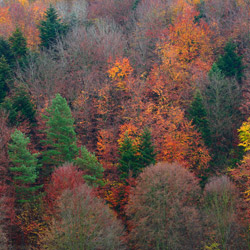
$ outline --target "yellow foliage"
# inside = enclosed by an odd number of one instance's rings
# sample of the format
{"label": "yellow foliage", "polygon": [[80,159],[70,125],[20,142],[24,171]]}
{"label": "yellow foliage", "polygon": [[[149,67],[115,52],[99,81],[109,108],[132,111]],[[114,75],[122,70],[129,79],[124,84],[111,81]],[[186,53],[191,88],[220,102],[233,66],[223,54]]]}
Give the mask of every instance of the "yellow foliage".
{"label": "yellow foliage", "polygon": [[243,146],[245,151],[249,151],[250,149],[250,118],[248,118],[248,119],[245,123],[244,121],[242,125],[239,130],[238,128],[240,142],[239,145],[239,146]]}

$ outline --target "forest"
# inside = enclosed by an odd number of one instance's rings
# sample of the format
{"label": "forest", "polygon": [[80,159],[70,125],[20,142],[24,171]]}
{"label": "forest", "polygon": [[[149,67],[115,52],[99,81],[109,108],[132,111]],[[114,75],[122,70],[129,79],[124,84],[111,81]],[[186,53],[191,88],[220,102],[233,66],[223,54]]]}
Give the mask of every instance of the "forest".
{"label": "forest", "polygon": [[0,250],[219,250],[246,250],[250,248],[250,0],[0,0]]}

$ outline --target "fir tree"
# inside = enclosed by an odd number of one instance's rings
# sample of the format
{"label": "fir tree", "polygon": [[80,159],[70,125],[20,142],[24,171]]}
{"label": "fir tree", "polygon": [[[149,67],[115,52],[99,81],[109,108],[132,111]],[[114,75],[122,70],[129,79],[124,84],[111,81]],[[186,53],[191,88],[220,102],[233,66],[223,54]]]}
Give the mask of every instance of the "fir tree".
{"label": "fir tree", "polygon": [[70,109],[65,98],[62,98],[60,94],[57,94],[55,98],[52,101],[52,105],[47,109],[48,115],[43,117],[48,120],[46,121],[47,129],[46,131],[47,135],[47,139],[45,143],[48,147],[47,151],[44,152],[43,157],[43,162],[51,166],[57,166],[61,165],[66,162],[72,162],[75,158],[77,154],[78,150],[76,144],[76,134],[74,130],[74,120],[71,113]]}
{"label": "fir tree", "polygon": [[8,84],[11,78],[11,71],[9,65],[6,60],[4,56],[3,56],[1,57],[0,58],[0,103],[3,102],[3,101],[9,90],[9,88]]}
{"label": "fir tree", "polygon": [[152,164],[155,164],[156,162],[155,158],[156,158],[155,148],[154,147],[151,140],[151,134],[148,128],[145,128],[141,136],[140,137],[140,141],[138,149],[139,156],[139,160],[140,168],[144,168]]}
{"label": "fir tree", "polygon": [[31,154],[27,148],[27,146],[30,142],[29,138],[25,137],[25,136],[20,130],[16,130],[11,136],[11,142],[9,145],[8,153],[11,164],[10,171],[14,174],[13,178],[17,196],[17,200],[19,203],[30,202],[36,199],[37,197],[34,193],[42,186],[36,186],[34,185],[38,176],[37,169],[38,168],[37,161],[37,154]]}
{"label": "fir tree", "polygon": [[203,98],[200,92],[201,91],[197,91],[194,97],[194,99],[188,111],[190,121],[191,119],[194,126],[195,125],[197,129],[201,134],[204,141],[207,146],[210,146],[211,142],[211,135],[209,127],[209,125],[207,117],[207,113],[203,102]]}
{"label": "fir tree", "polygon": [[4,56],[7,62],[10,66],[11,68],[14,64],[15,59],[12,51],[10,47],[10,44],[2,37],[0,37],[0,59],[3,55]]}
{"label": "fir tree", "polygon": [[121,172],[121,178],[124,179],[128,178],[131,171],[133,177],[136,177],[140,171],[141,168],[139,162],[139,158],[137,150],[133,143],[132,139],[129,138],[127,134],[126,133],[124,140],[119,149],[120,158],[118,167],[120,172]]}
{"label": "fir tree", "polygon": [[61,22],[55,9],[51,4],[48,9],[45,13],[45,19],[41,21],[39,26],[38,26],[40,33],[41,45],[40,43],[41,48],[45,48],[47,49],[51,48],[54,44],[56,44],[58,37],[65,35],[67,31],[67,25]]}
{"label": "fir tree", "polygon": [[244,67],[242,63],[242,57],[237,55],[235,51],[236,49],[236,47],[234,43],[230,41],[230,42],[227,43],[224,49],[224,54],[218,58],[216,64],[219,69],[223,73],[225,77],[236,77],[236,78],[240,83],[243,76],[243,73]]}
{"label": "fir tree", "polygon": [[20,59],[26,55],[28,49],[27,48],[27,41],[25,37],[24,37],[22,32],[20,28],[17,27],[15,31],[13,33],[9,38],[9,41],[11,49],[16,59],[20,60]]}
{"label": "fir tree", "polygon": [[76,159],[75,164],[82,170],[87,174],[83,176],[83,177],[87,184],[93,186],[103,185],[103,181],[102,180],[103,176],[103,172],[104,170],[102,166],[97,159],[95,155],[95,154],[90,153],[84,145],[82,148],[81,146],[81,157],[79,157]]}

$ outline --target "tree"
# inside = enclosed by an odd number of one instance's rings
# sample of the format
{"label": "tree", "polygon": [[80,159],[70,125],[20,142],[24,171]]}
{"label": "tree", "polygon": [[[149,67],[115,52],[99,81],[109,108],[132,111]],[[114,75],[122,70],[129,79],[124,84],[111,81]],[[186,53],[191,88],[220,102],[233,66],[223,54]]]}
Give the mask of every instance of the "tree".
{"label": "tree", "polygon": [[9,42],[4,39],[4,38],[0,36],[0,57],[4,56],[4,57],[9,65],[12,66],[13,66],[14,62],[14,56],[10,46]]}
{"label": "tree", "polygon": [[82,147],[81,148],[81,157],[78,157],[75,161],[75,165],[79,168],[85,173],[83,177],[87,184],[94,186],[102,185],[104,184],[102,180],[104,170],[102,166],[99,162],[94,153],[93,154],[89,152],[85,146],[84,146]]}
{"label": "tree", "polygon": [[40,33],[41,45],[40,43],[41,48],[45,48],[47,49],[51,48],[54,44],[56,44],[58,38],[61,36],[65,35],[67,30],[67,25],[62,23],[60,19],[59,20],[58,15],[55,9],[51,4],[50,6],[45,13],[45,19],[41,21],[39,26],[38,26]]}
{"label": "tree", "polygon": [[216,64],[214,64],[208,75],[208,81],[204,93],[204,101],[206,109],[208,122],[211,134],[211,145],[213,156],[213,163],[215,168],[219,166],[222,168],[224,167],[231,151],[233,150],[236,144],[235,141],[237,140],[235,137],[237,128],[240,126],[242,119],[242,115],[240,109],[242,98],[242,91],[238,83],[235,79],[230,79],[226,78]]}
{"label": "tree", "polygon": [[142,169],[152,164],[155,164],[156,162],[156,157],[155,148],[152,144],[151,137],[151,133],[149,129],[147,128],[146,127],[143,131],[143,133],[141,134],[139,143],[138,147],[139,159],[140,168]]}
{"label": "tree", "polygon": [[83,175],[83,171],[76,169],[78,168],[72,165],[74,164],[68,164],[68,163],[61,166],[59,167],[52,173],[50,181],[45,187],[45,189],[46,195],[45,200],[48,205],[48,209],[47,209],[51,214],[55,215],[57,212],[59,200],[61,196],[65,190],[72,190],[80,186],[84,183]]}
{"label": "tree", "polygon": [[26,55],[28,49],[27,48],[27,41],[25,37],[24,37],[22,32],[20,28],[18,26],[15,31],[13,33],[9,38],[9,41],[12,52],[14,55],[16,59],[20,59]]}
{"label": "tree", "polygon": [[241,82],[243,75],[243,71],[245,67],[243,65],[242,60],[242,56],[238,56],[236,52],[235,53],[236,47],[236,45],[231,41],[229,41],[226,45],[224,49],[224,54],[219,57],[216,63],[217,66],[221,71],[225,77],[234,77],[240,82]]}
{"label": "tree", "polygon": [[[64,98],[59,94],[52,100],[52,104],[47,110],[48,115],[43,117],[47,120],[46,124],[47,128],[46,130],[47,138],[43,143],[49,147],[43,154],[43,160],[42,158],[43,163],[52,166],[57,166],[61,165],[66,162],[72,162],[75,158],[78,152],[78,149],[76,143],[76,134],[74,130],[74,120],[71,113],[70,109],[65,98]],[[48,171],[51,172],[51,170]]]}
{"label": "tree", "polygon": [[228,177],[224,176],[214,177],[206,184],[204,192],[204,215],[203,215],[206,241],[212,240],[218,244],[220,248],[224,250],[229,249],[243,249],[247,248],[246,243],[242,236],[244,231],[244,227],[241,223],[240,210],[240,206],[244,207],[243,206],[243,201],[239,198],[239,193],[234,184],[230,181]]}
{"label": "tree", "polygon": [[60,200],[60,210],[58,215],[51,223],[50,227],[42,240],[42,249],[52,250],[56,249],[61,250],[90,249],[98,249],[103,250],[108,249],[112,250],[119,249],[124,249],[124,246],[120,238],[123,236],[123,228],[121,224],[114,216],[108,207],[99,199],[95,197],[92,190],[85,184],[84,184],[73,190],[66,190],[63,194]]}
{"label": "tree", "polygon": [[4,56],[3,56],[1,57],[0,58],[0,103],[3,102],[3,101],[9,90],[9,88],[8,84],[10,80],[11,76],[11,71],[9,66]]}
{"label": "tree", "polygon": [[34,201],[37,197],[35,194],[36,191],[42,187],[34,185],[38,176],[37,154],[31,154],[27,147],[30,142],[30,139],[24,135],[21,131],[17,130],[10,136],[12,140],[9,144],[9,148],[8,152],[11,164],[10,170],[13,175],[13,179],[16,190],[17,196],[17,202],[21,203],[30,202]]}
{"label": "tree", "polygon": [[210,146],[211,142],[209,124],[207,119],[207,115],[203,100],[203,98],[200,92],[201,91],[197,91],[194,97],[194,99],[189,108],[188,113],[189,118],[196,127],[199,132],[201,133],[202,137],[203,138],[206,145],[206,146]]}
{"label": "tree", "polygon": [[201,249],[201,225],[196,204],[200,196],[200,190],[197,179],[187,170],[176,164],[159,163],[154,166],[148,167],[140,174],[136,187],[132,189],[126,211],[130,219],[129,224],[131,224],[132,229],[129,235],[129,242],[133,249]]}
{"label": "tree", "polygon": [[140,168],[138,156],[136,147],[133,144],[133,142],[131,138],[130,139],[126,133],[125,136],[124,140],[120,146],[119,151],[120,157],[119,161],[118,168],[121,173],[121,178],[124,179],[128,178],[130,174],[131,173],[133,177],[137,176],[137,175],[139,172]]}

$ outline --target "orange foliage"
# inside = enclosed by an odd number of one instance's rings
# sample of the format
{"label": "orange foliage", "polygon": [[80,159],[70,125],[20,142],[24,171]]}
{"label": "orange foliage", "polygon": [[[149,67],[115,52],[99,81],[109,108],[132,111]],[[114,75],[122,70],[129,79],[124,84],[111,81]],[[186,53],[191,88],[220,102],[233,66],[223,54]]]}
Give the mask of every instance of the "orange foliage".
{"label": "orange foliage", "polygon": [[[213,50],[210,39],[211,33],[208,26],[202,21],[194,23],[194,19],[199,13],[192,8],[194,7],[188,6],[183,13],[180,14],[176,20],[176,22],[167,29],[164,36],[158,46],[159,53],[162,60],[162,64],[159,68],[155,68],[152,73],[152,77],[165,78],[162,79],[165,83],[166,92],[171,92],[178,95],[180,100],[181,98],[183,103],[188,100],[195,87],[195,82],[201,77],[205,76],[210,69],[213,61]],[[175,101],[175,98],[170,99]]]}

